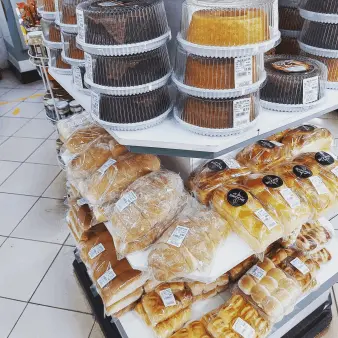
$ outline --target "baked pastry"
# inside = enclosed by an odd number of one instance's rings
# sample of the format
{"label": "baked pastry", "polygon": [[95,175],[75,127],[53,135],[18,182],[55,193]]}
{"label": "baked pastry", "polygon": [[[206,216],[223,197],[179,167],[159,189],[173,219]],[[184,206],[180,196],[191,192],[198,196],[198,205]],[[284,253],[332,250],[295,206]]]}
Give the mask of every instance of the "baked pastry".
{"label": "baked pastry", "polygon": [[69,32],[62,31],[63,49],[64,52],[66,57],[73,59],[82,60],[84,59],[84,54],[83,50],[79,49],[76,44],[76,39],[77,33],[67,33]]}
{"label": "baked pastry", "polygon": [[217,249],[226,239],[230,231],[230,227],[225,220],[220,217],[217,213],[199,205],[196,201],[195,203],[190,203],[175,220],[153,247],[148,258],[148,266],[155,279],[163,282],[178,278],[189,278],[190,273],[201,271],[206,271],[212,263]]}
{"label": "baked pastry", "polygon": [[138,303],[138,301],[136,301],[132,303],[121,310],[115,313],[114,312],[114,317],[117,318],[119,318],[125,314],[133,310]]}
{"label": "baked pastry", "polygon": [[142,85],[159,80],[168,74],[171,70],[170,60],[167,47],[164,45],[156,49],[139,54],[120,56],[109,56],[91,55],[90,62],[91,60],[92,77],[88,72],[87,75],[95,84],[112,87],[125,87]]}
{"label": "baked pastry", "polygon": [[191,292],[194,297],[201,295],[202,295],[211,291],[217,289],[217,287],[227,287],[229,283],[229,276],[226,272],[225,274],[221,275],[215,282],[207,284],[206,283],[196,282],[187,282],[186,285],[187,287]]}
{"label": "baked pastry", "polygon": [[228,272],[229,274],[230,281],[233,283],[235,282],[245,274],[257,261],[258,260],[255,255],[252,255],[242,262],[237,265]]}
{"label": "baked pastry", "polygon": [[54,20],[41,19],[41,26],[43,34],[44,39],[48,41],[55,42],[61,42],[61,38],[60,27],[57,25],[56,24]]}
{"label": "baked pastry", "polygon": [[281,43],[277,46],[276,47],[276,54],[293,55],[300,55],[301,50],[297,38],[285,36],[282,36],[281,41]]}
{"label": "baked pastry", "polygon": [[60,22],[64,24],[72,25],[76,25],[77,24],[76,13],[76,6],[80,3],[84,1],[82,0],[61,0],[59,4],[59,12]]}
{"label": "baked pastry", "polygon": [[313,125],[303,125],[296,128],[292,129],[287,133],[283,136],[282,143],[292,148],[291,155],[294,157],[300,154],[309,152],[324,151],[330,151],[332,145],[334,141],[333,136],[330,131],[325,128],[320,128]]}
{"label": "baked pastry", "polygon": [[279,29],[285,30],[300,31],[302,30],[303,22],[304,24],[304,19],[300,16],[299,9],[296,7],[292,7],[282,6],[280,5],[278,10],[279,14]]}
{"label": "baked pastry", "polygon": [[149,174],[139,179],[130,185],[124,192],[121,197],[112,210],[107,212],[110,220],[107,226],[114,239],[119,255],[123,257],[128,254],[134,251],[126,245],[132,243],[138,244],[138,250],[142,250],[146,248],[162,235],[162,234],[170,225],[170,223],[184,205],[185,201],[184,188],[183,182],[178,174],[165,170],[160,170]]}
{"label": "baked pastry", "polygon": [[156,171],[160,169],[160,162],[159,158],[153,155],[129,153],[119,157],[117,162],[106,169],[102,175],[102,171],[97,171],[82,185],[81,190],[83,196],[86,197],[91,204],[102,204],[106,202],[113,202],[117,200],[122,192],[132,183],[137,179],[153,171]]}
{"label": "baked pastry", "polygon": [[182,329],[178,331],[173,335],[172,334],[171,338],[211,338],[208,333],[206,329],[201,321],[194,321],[189,324],[189,325]]}
{"label": "baked pastry", "polygon": [[266,138],[266,140],[271,141],[275,141],[281,143],[284,136],[288,133],[290,129],[286,129],[286,130],[281,131]]}
{"label": "baked pastry", "polygon": [[224,184],[228,181],[233,178],[244,176],[251,172],[249,168],[241,166],[236,160],[229,158],[223,159],[215,159],[208,162],[200,165],[197,169],[190,174],[187,184],[188,188],[194,196],[201,204],[207,205],[211,199],[213,191],[217,188]]}
{"label": "baked pastry", "polygon": [[324,248],[319,251],[311,255],[311,259],[315,261],[321,265],[326,263],[330,261],[332,258],[331,253],[325,248]]}
{"label": "baked pastry", "polygon": [[272,243],[283,236],[284,229],[282,224],[265,210],[262,204],[250,193],[248,189],[243,186],[230,183],[215,190],[211,201],[214,209],[217,212],[228,221],[234,231],[248,243],[255,252],[262,252]]}
{"label": "baked pastry", "polygon": [[169,110],[171,106],[171,99],[169,93],[168,86],[167,85],[145,93],[128,96],[117,96],[100,93],[99,97],[99,111],[98,115],[101,120],[106,122],[127,124],[147,121],[155,118],[163,114]]}
{"label": "baked pastry", "polygon": [[293,249],[289,248],[287,249],[281,248],[271,252],[269,255],[269,257],[273,263],[277,266],[289,256],[296,257],[296,251]]}
{"label": "baked pastry", "polygon": [[290,157],[290,146],[286,144],[284,145],[278,142],[265,140],[262,139],[253,144],[246,147],[236,155],[236,160],[244,166],[251,168],[253,171],[257,171],[268,170],[268,168],[273,166],[284,161]]}
{"label": "baked pastry", "polygon": [[191,21],[186,33],[186,40],[193,43],[201,45],[218,46],[235,46],[259,43],[270,39],[269,24],[269,19],[267,14],[264,10],[251,8],[233,9],[228,8],[224,9],[215,8],[217,9],[208,9],[195,11],[192,15]]}
{"label": "baked pastry", "polygon": [[91,2],[85,2],[77,6],[77,10],[83,11],[83,20],[86,28],[84,32],[84,42],[95,45],[118,45],[133,44],[155,39],[165,34],[169,31],[163,0],[147,0],[119,1],[115,0],[108,2],[100,0],[96,0]]}
{"label": "baked pastry", "polygon": [[312,214],[312,211],[306,199],[305,199],[294,190],[291,190],[286,184],[281,177],[275,175],[265,174],[251,174],[243,178],[243,183],[253,196],[259,200],[260,202],[273,218],[279,221],[284,227],[284,235],[286,236],[296,229],[300,228],[304,223],[308,221]]}
{"label": "baked pastry", "polygon": [[50,66],[53,67],[63,69],[71,69],[71,65],[63,61],[61,53],[62,53],[62,49],[55,49],[49,48],[49,58]]}

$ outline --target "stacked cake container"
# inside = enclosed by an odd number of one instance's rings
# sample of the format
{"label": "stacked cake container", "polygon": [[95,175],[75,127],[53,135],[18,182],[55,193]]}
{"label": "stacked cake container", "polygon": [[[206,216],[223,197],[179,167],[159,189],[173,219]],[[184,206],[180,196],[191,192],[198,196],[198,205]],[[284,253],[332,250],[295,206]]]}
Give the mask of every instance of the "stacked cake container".
{"label": "stacked cake container", "polygon": [[107,1],[100,1],[94,0],[79,4],[76,10],[77,14],[78,30],[77,43],[85,51],[85,66],[86,70],[85,81],[91,88],[92,109],[92,116],[99,123],[112,130],[135,130],[149,128],[162,122],[172,110],[172,106],[168,84],[172,71],[167,47],[167,43],[171,36],[166,16],[163,0]]}
{"label": "stacked cake container", "polygon": [[225,0],[211,2],[206,0],[188,0],[183,3],[182,12],[181,30],[177,38],[177,52],[173,80],[178,90],[174,112],[175,119],[182,127],[199,134],[211,136],[226,136],[238,134],[251,128],[255,123],[261,109],[259,90],[264,84],[266,76],[264,68],[264,54],[276,46],[280,39],[280,33],[278,29],[278,0],[241,0],[237,1]]}

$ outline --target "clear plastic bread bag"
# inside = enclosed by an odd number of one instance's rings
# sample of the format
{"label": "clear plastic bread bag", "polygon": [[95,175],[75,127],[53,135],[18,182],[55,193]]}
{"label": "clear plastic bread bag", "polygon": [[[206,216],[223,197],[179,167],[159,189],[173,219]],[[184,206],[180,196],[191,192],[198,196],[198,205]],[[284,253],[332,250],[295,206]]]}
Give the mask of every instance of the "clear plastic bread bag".
{"label": "clear plastic bread bag", "polygon": [[198,338],[210,338],[210,337],[205,327],[201,321],[193,321],[188,325],[175,333],[175,334],[170,337],[173,338],[191,338],[189,337]]}
{"label": "clear plastic bread bag", "polygon": [[117,201],[113,207],[106,211],[109,221],[106,226],[112,235],[119,257],[123,257],[132,252],[144,250],[151,244],[157,240],[170,225],[170,223],[183,207],[186,202],[187,197],[184,191],[184,185],[181,177],[177,174],[167,170],[159,170],[144,176],[138,179],[133,183],[121,194],[121,198]]}
{"label": "clear plastic bread bag", "polygon": [[263,253],[267,247],[278,239],[282,237],[284,233],[284,227],[275,216],[270,214],[263,206],[250,192],[245,186],[230,182],[215,190],[211,202],[213,209],[226,219],[236,233],[245,240],[248,244],[256,253]]}
{"label": "clear plastic bread bag", "polygon": [[226,239],[230,231],[230,227],[224,219],[214,211],[208,209],[200,204],[193,198],[189,196],[188,203],[181,213],[180,212],[170,226],[160,238],[153,246],[148,258],[148,265],[151,272],[155,279],[163,282],[182,278],[189,279],[189,275],[195,272],[208,272],[212,267],[218,248]]}
{"label": "clear plastic bread bag", "polygon": [[252,255],[242,262],[237,265],[228,272],[229,274],[229,278],[232,283],[234,283],[248,271],[251,267],[257,263],[258,259],[256,256],[257,255]]}
{"label": "clear plastic bread bag", "polygon": [[213,191],[217,188],[221,186],[229,180],[233,178],[244,176],[250,173],[252,171],[248,168],[240,165],[235,159],[228,157],[220,159],[215,159],[202,164],[195,169],[190,175],[186,184],[189,190],[199,202],[207,206],[212,196]]}
{"label": "clear plastic bread bag", "polygon": [[313,212],[306,198],[299,194],[298,191],[290,189],[281,177],[269,173],[261,174],[256,173],[243,177],[243,183],[253,196],[259,200],[259,201],[269,213],[272,216],[284,226],[284,236],[287,236],[295,230],[299,228],[313,216]]}

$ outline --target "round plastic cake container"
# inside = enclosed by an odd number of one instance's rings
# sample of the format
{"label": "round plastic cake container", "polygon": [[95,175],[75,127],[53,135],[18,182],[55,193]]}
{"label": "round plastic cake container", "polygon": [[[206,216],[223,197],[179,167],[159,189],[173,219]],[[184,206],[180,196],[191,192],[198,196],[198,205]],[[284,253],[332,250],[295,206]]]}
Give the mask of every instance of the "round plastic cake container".
{"label": "round plastic cake container", "polygon": [[47,48],[47,50],[49,58],[49,67],[56,72],[60,74],[63,74],[68,75],[72,74],[71,70],[71,66],[62,59],[62,49]]}
{"label": "round plastic cake container", "polygon": [[61,35],[60,28],[53,20],[41,19],[41,24],[43,35],[43,39],[46,46],[50,48],[58,48],[62,47]]}
{"label": "round plastic cake container", "polygon": [[316,0],[301,0],[299,7],[301,16],[307,20],[319,22],[326,23],[338,24],[338,2],[335,0],[325,0],[320,1]]}
{"label": "round plastic cake container", "polygon": [[71,33],[63,31],[61,33],[61,39],[62,37],[64,55],[68,58],[82,60],[84,63],[84,54],[83,50],[79,49],[77,46],[76,42],[76,38],[77,34],[75,33]]}

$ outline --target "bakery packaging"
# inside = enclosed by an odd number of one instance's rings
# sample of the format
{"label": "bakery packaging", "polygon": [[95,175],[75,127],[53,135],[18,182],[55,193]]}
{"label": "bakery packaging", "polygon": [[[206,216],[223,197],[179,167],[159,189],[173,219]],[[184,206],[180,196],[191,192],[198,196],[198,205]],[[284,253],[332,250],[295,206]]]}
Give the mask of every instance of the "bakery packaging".
{"label": "bakery packaging", "polygon": [[299,12],[298,6],[297,2],[299,3],[300,1],[295,1],[291,0],[287,1],[284,0],[284,3],[279,1],[279,10],[278,8],[279,16],[279,27],[281,30],[296,31],[301,31],[304,21]]}
{"label": "bakery packaging", "polygon": [[188,325],[184,328],[178,331],[173,335],[172,334],[171,338],[211,338],[206,329],[201,321],[193,321]]}
{"label": "bakery packaging", "polygon": [[87,126],[91,124],[90,120],[90,116],[85,112],[79,114],[75,114],[70,117],[66,119],[60,120],[57,123],[57,128],[59,135],[60,140],[64,143],[77,129],[80,129],[87,125]]}
{"label": "bakery packaging", "polygon": [[206,272],[211,269],[215,256],[220,245],[224,243],[230,231],[230,227],[226,221],[214,211],[209,210],[205,207],[200,205],[196,200],[190,198],[188,204],[172,223],[171,225],[152,248],[148,258],[148,266],[155,279],[159,281],[166,281],[181,278],[189,278],[193,279],[192,275],[197,272]]}
{"label": "bakery packaging", "polygon": [[[178,174],[165,170],[159,170],[144,176],[138,179],[133,183],[122,193],[120,198],[111,209],[106,211],[109,219],[107,226],[113,237],[119,256],[123,257],[128,254],[137,251],[144,250],[157,239],[161,236],[164,231],[170,226],[170,223],[173,219],[183,207],[186,199],[183,182]],[[115,189],[117,184],[114,184]]]}
{"label": "bakery packaging", "polygon": [[61,24],[68,25],[75,25],[77,24],[76,15],[76,6],[80,3],[84,1],[82,0],[61,0],[59,6],[59,19]]}
{"label": "bakery packaging", "polygon": [[84,52],[76,46],[76,39],[77,33],[69,33],[62,30],[61,37],[62,35],[63,49],[64,53],[67,58],[69,58],[79,60],[84,60]]}
{"label": "bakery packaging", "polygon": [[56,24],[54,20],[41,19],[41,26],[43,34],[43,38],[49,42],[57,42],[61,43],[61,38],[60,27]]}
{"label": "bakery packaging", "polygon": [[301,0],[299,6],[302,17],[312,21],[331,23],[335,24],[338,23],[338,3],[334,0],[319,1],[313,0]]}
{"label": "bakery packaging", "polygon": [[293,55],[299,55],[301,50],[300,49],[300,48],[297,37],[282,36],[281,41],[281,43],[277,46],[276,47],[276,54]]}
{"label": "bakery packaging", "polygon": [[62,49],[56,48],[47,48],[48,53],[49,57],[49,66],[53,68],[55,70],[61,72],[59,73],[71,74],[71,65],[63,61],[62,56]]}
{"label": "bakery packaging", "polygon": [[255,255],[253,255],[249,257],[242,262],[237,265],[229,271],[229,278],[232,283],[234,283],[246,273],[258,260]]}

